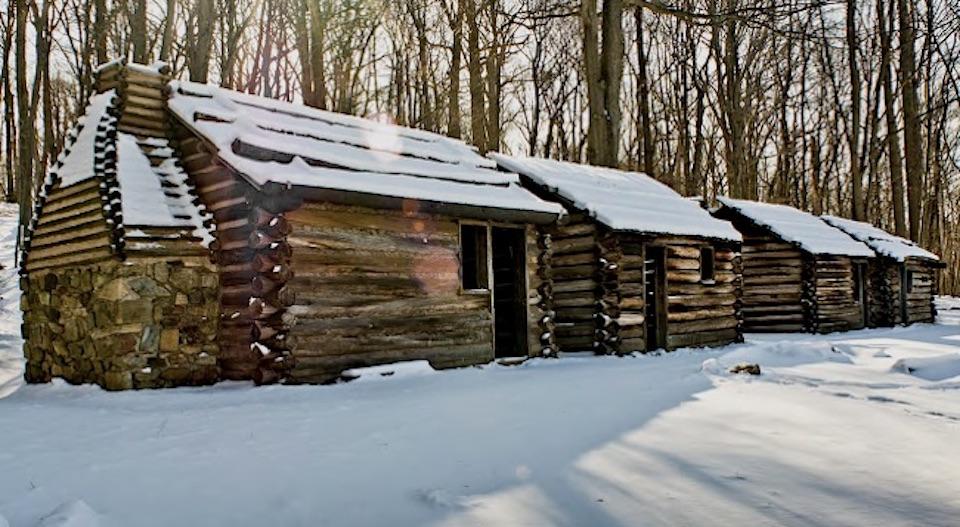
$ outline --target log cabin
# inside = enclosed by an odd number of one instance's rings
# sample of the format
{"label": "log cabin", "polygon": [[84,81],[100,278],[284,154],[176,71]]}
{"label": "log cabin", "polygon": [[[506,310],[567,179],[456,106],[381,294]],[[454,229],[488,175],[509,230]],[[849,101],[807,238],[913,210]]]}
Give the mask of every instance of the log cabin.
{"label": "log cabin", "polygon": [[936,315],[934,298],[937,293],[937,272],[944,265],[936,254],[927,251],[912,241],[889,233],[868,223],[827,215],[823,215],[823,220],[867,245],[876,253],[876,257],[869,260],[867,268],[868,327],[888,327],[900,324],[908,325],[917,322],[933,322]]}
{"label": "log cabin", "polygon": [[517,175],[504,173],[464,142],[431,133],[244,94],[210,85],[171,81],[166,66],[144,66],[117,60],[96,70],[95,94],[41,192],[23,250],[24,330],[28,381],[43,382],[55,377],[118,389],[204,384],[223,379],[252,379],[257,382],[322,383],[339,380],[348,369],[399,361],[425,360],[437,368],[485,363],[499,357],[555,355],[551,315],[545,308],[549,288],[543,281],[550,251],[539,226],[557,221],[565,209],[524,190]]}
{"label": "log cabin", "polygon": [[867,319],[866,265],[876,255],[868,246],[826,223],[819,217],[788,206],[720,197],[719,207],[713,211],[714,216],[731,222],[743,236],[743,318],[745,332],[812,332],[823,333],[863,328]]}
{"label": "log cabin", "polygon": [[112,63],[99,70],[101,83],[67,140],[62,154],[48,172],[35,203],[34,217],[25,231],[20,264],[26,380],[44,383],[57,376],[73,383],[96,383],[110,390],[213,383],[218,379],[219,276],[208,255],[213,220],[203,206],[196,203],[196,190],[177,162],[160,104],[167,68],[132,66],[120,75],[119,63]]}
{"label": "log cabin", "polygon": [[740,314],[740,234],[727,222],[715,219],[697,204],[644,174],[543,159],[517,158],[491,153],[502,169],[520,174],[523,184],[541,197],[559,202],[570,212],[568,217],[546,229],[552,253],[548,279],[552,289],[548,308],[554,315],[555,342],[560,351],[592,351],[605,354],[622,354],[692,346],[720,345],[742,340]]}
{"label": "log cabin", "polygon": [[399,361],[424,360],[438,368],[484,363],[502,357],[524,357],[554,354],[551,314],[545,308],[549,292],[541,279],[550,256],[539,226],[554,223],[566,212],[560,205],[546,201],[523,188],[517,175],[499,171],[494,163],[460,140],[375,120],[364,119],[191,82],[171,82],[166,103],[184,168],[196,186],[200,200],[216,219],[212,254],[220,272],[222,313],[219,363],[223,378],[288,383],[328,383],[349,375],[349,369]]}

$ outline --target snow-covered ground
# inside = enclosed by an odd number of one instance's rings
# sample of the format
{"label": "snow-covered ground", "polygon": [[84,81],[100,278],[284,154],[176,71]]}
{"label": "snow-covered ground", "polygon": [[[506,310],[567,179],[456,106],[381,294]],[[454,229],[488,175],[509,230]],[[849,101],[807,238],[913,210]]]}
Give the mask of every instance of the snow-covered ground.
{"label": "snow-covered ground", "polygon": [[[942,299],[940,324],[826,335],[750,335],[747,343],[709,351],[681,351],[661,356],[620,358],[584,356],[436,372],[415,364],[379,368],[346,385],[255,388],[243,382],[205,388],[109,393],[92,386],[21,385],[15,290],[4,284],[0,350],[0,527],[221,525],[438,526],[831,525],[957,525],[960,517],[960,299]],[[732,375],[727,370],[740,363],[759,363],[762,376]],[[3,279],[14,278],[5,259]]]}

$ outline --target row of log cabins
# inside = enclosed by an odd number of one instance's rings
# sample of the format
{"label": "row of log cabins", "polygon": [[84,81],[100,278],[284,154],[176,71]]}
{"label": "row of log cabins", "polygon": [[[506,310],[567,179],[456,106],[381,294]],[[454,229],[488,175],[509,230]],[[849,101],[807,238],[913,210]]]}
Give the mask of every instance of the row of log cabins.
{"label": "row of log cabins", "polygon": [[[865,245],[814,217],[822,227],[842,236],[863,253],[836,255],[812,251],[773,228],[719,211],[711,213],[646,175],[552,161],[481,155],[460,140],[195,83],[170,80],[166,67],[148,67],[116,61],[97,70],[95,95],[46,181],[26,236],[21,264],[27,380],[40,383],[56,377],[118,389],[207,384],[222,379],[252,379],[257,382],[326,383],[346,377],[352,368],[419,359],[439,368],[485,363],[500,357],[550,356],[575,351],[616,354],[740,342],[744,329],[829,331],[863,326],[854,319],[854,261],[876,255]],[[936,259],[911,255],[907,299],[913,302],[897,319],[876,317],[876,322],[925,320],[915,299],[934,290],[927,273]],[[794,284],[773,281],[766,269],[773,258]],[[888,268],[877,266],[870,274],[892,291]],[[774,305],[768,299],[782,293],[792,304]]]}
{"label": "row of log cabins", "polygon": [[936,314],[933,298],[936,293],[937,270],[944,266],[937,255],[925,250],[912,241],[893,235],[867,223],[831,216],[822,216],[826,222],[865,244],[874,251],[875,257],[869,259],[864,274],[867,310],[867,324],[871,327],[889,326],[919,322],[933,322]]}
{"label": "row of log cabins", "polygon": [[566,221],[548,226],[545,231],[552,241],[553,254],[549,265],[552,282],[551,310],[555,313],[556,339],[560,351],[591,349],[604,353],[624,353],[693,346],[724,344],[741,340],[739,311],[740,271],[740,234],[727,222],[715,219],[697,204],[647,175],[543,159],[519,159],[493,154],[502,168],[520,173],[527,187],[542,197],[563,204],[570,214]]}
{"label": "row of log cabins", "polygon": [[864,223],[830,216],[819,217],[787,206],[719,197],[720,206],[713,211],[714,216],[731,222],[743,236],[743,283],[742,306],[744,330],[750,332],[784,332],[801,331],[823,333],[871,327],[886,327],[900,323],[933,322],[935,318],[936,271],[943,266],[937,256],[921,248],[915,243]]}

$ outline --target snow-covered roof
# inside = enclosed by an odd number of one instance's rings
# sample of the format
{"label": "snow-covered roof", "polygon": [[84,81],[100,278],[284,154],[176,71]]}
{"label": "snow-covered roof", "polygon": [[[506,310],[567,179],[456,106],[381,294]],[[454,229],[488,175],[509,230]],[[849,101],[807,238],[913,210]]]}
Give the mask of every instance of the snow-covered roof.
{"label": "snow-covered roof", "polygon": [[866,245],[854,239],[842,231],[829,225],[817,216],[789,206],[734,199],[726,197],[717,198],[722,205],[735,211],[759,225],[768,229],[781,238],[798,246],[803,250],[816,255],[829,255],[863,257],[872,257],[876,254]]}
{"label": "snow-covered roof", "polygon": [[[117,133],[117,167],[116,178],[120,188],[121,206],[127,237],[136,237],[139,233],[132,227],[167,227],[189,229],[207,245],[214,239],[204,224],[205,214],[193,203],[194,193],[188,177],[178,165],[172,149],[165,139],[146,139],[138,141],[137,137],[124,133]],[[157,159],[159,164],[153,166],[149,158]]]}
{"label": "snow-covered roof", "polygon": [[436,134],[238,92],[210,85],[176,80],[172,85],[169,107],[178,118],[216,146],[221,160],[259,186],[269,183],[352,192],[440,203],[561,215],[563,207],[540,199],[521,186],[518,176],[498,171],[494,162],[485,158],[464,142]]}
{"label": "snow-covered roof", "polygon": [[939,257],[935,254],[927,251],[912,241],[889,233],[879,228],[867,223],[829,215],[822,215],[823,220],[869,246],[879,255],[889,257],[901,262],[909,258],[916,258],[939,261]]}
{"label": "snow-covered roof", "polygon": [[613,169],[538,158],[520,158],[497,154],[489,154],[504,169],[520,173],[542,188],[571,202],[573,206],[584,211],[601,223],[614,230],[643,233],[691,236],[715,239],[741,241],[741,236],[729,222],[714,218],[694,201],[685,198],[667,186],[644,174]]}
{"label": "snow-covered roof", "polygon": [[178,228],[190,232],[207,244],[213,239],[205,224],[205,213],[193,203],[194,191],[186,175],[176,163],[173,150],[165,139],[153,138],[141,139],[116,129],[117,119],[114,104],[117,99],[115,90],[110,90],[92,97],[74,132],[75,140],[67,146],[54,167],[49,170],[41,199],[45,199],[47,190],[57,184],[61,189],[98,177],[107,196],[113,188],[120,199],[112,198],[104,205],[108,217],[115,219],[114,228],[125,228],[122,235],[127,238],[150,237],[138,228]]}

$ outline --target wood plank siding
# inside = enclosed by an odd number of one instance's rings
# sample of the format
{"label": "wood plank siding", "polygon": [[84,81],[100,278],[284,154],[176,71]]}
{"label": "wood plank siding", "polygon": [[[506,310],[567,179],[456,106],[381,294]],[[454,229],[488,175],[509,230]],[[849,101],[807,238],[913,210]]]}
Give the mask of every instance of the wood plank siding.
{"label": "wood plank siding", "polygon": [[[461,286],[460,223],[456,218],[337,205],[308,203],[286,215],[292,227],[288,240],[291,247],[290,264],[294,272],[287,284],[294,300],[287,310],[289,317],[288,343],[293,364],[288,377],[289,382],[325,382],[335,379],[346,369],[407,360],[425,360],[440,368],[488,362],[494,358],[493,321],[490,290],[464,291]],[[527,241],[528,341],[531,355],[543,352],[545,327],[537,249],[542,246],[533,227],[523,227]]]}

